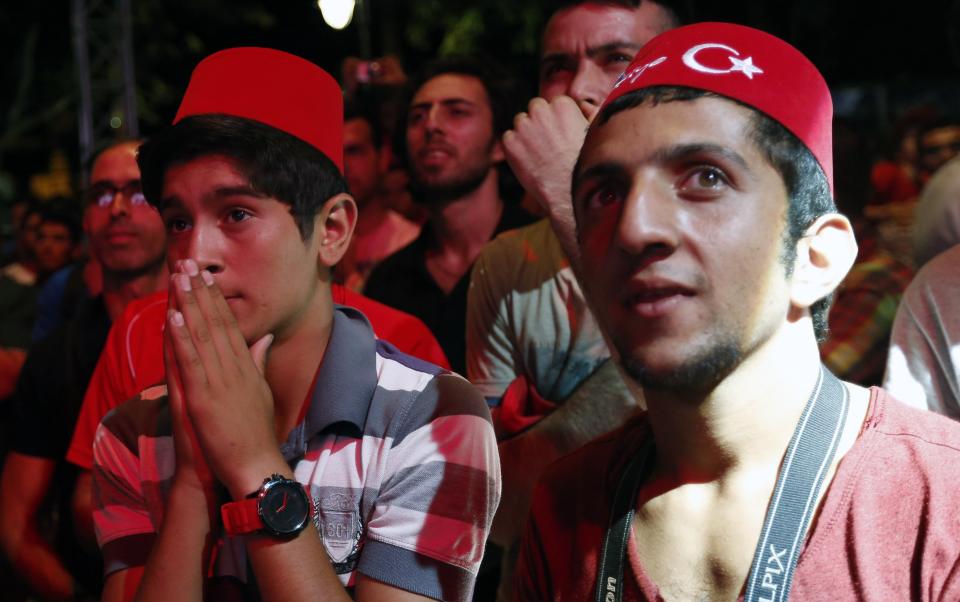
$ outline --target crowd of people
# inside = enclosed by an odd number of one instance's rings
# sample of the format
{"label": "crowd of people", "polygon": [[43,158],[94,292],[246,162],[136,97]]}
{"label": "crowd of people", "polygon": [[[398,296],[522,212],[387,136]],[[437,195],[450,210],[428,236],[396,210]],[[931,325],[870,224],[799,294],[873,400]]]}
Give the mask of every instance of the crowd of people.
{"label": "crowd of people", "polygon": [[857,172],[859,142],[835,125],[830,91],[816,66],[787,42],[734,23],[697,23],[656,1],[575,0],[559,4],[543,26],[538,97],[519,98],[508,71],[481,57],[444,57],[405,75],[395,59],[385,60],[380,83],[340,82],[306,59],[266,48],[232,48],[212,54],[195,66],[171,125],[143,139],[111,142],[94,158],[83,198],[17,204],[0,280],[0,389],[5,455],[0,483],[0,547],[27,600],[334,600],[749,600],[960,600],[960,526],[954,509],[960,490],[960,273],[952,262],[960,259],[960,116],[928,110],[903,115],[894,153]]}

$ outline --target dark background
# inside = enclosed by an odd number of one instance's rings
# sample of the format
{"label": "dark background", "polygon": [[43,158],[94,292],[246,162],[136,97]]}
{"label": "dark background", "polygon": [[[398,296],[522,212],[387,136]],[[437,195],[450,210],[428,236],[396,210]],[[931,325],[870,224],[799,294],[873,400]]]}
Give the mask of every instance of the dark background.
{"label": "dark background", "polygon": [[[724,20],[762,28],[794,44],[820,68],[834,92],[837,114],[876,137],[878,149],[900,110],[928,101],[956,113],[960,100],[960,0],[923,0],[907,3],[868,3],[827,0],[788,0],[783,2],[682,0],[676,4],[692,20]],[[278,0],[188,1],[132,0],[135,60],[141,133],[146,135],[170,121],[194,65],[210,52],[236,45],[264,45],[286,50],[311,60],[338,76],[344,56],[361,54],[357,22],[338,32],[326,26],[313,0]],[[5,2],[0,15],[0,204],[28,192],[29,176],[49,169],[51,150],[60,149],[74,174],[79,170],[77,155],[76,78],[73,70],[69,2]],[[538,35],[552,3],[547,0],[478,0],[468,3],[437,0],[367,0],[373,57],[388,53],[398,54],[408,72],[435,54],[479,50],[507,64],[526,87],[527,95],[535,92]]]}

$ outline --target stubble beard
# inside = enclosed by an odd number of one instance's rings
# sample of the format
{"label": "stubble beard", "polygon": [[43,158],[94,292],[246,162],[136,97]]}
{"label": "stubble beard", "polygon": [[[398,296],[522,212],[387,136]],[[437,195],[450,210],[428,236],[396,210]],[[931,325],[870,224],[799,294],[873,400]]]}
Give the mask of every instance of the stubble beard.
{"label": "stubble beard", "polygon": [[439,174],[434,177],[420,173],[416,166],[412,165],[410,170],[412,198],[415,202],[429,206],[442,206],[468,195],[478,189],[483,183],[489,173],[495,166],[489,158],[489,154],[495,145],[495,137],[489,143],[482,158],[474,156],[470,153],[459,155],[463,161],[460,170],[447,176]]}
{"label": "stubble beard", "polygon": [[449,178],[432,179],[428,177],[424,177],[414,169],[412,174],[411,191],[416,202],[431,206],[444,205],[468,195],[478,189],[486,178],[491,167],[488,163],[474,166],[467,171],[455,175]]}
{"label": "stubble beard", "polygon": [[623,349],[620,350],[625,372],[644,389],[667,392],[706,392],[712,390],[737,368],[745,355],[742,346],[735,336],[716,336],[692,357],[681,364],[668,370],[658,371],[652,369],[641,359]]}

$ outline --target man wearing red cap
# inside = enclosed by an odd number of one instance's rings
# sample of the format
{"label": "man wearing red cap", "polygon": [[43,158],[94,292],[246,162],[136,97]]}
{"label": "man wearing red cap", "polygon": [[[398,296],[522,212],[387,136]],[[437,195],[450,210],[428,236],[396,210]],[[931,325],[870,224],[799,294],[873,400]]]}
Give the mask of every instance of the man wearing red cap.
{"label": "man wearing red cap", "polygon": [[596,437],[620,426],[639,409],[624,385],[594,317],[588,309],[570,258],[576,259],[569,186],[573,167],[587,128],[610,89],[642,45],[661,32],[679,25],[677,15],[665,3],[648,0],[569,0],[558,2],[543,31],[539,79],[539,96],[530,102],[528,111],[517,116],[513,128],[502,137],[507,159],[529,194],[536,198],[549,218],[501,234],[483,249],[472,272],[467,309],[467,376],[490,403],[498,437],[503,475],[503,496],[491,533],[493,541],[508,548],[501,589],[505,593],[512,585],[512,563],[523,528],[535,479],[547,465]]}
{"label": "man wearing red cap", "polygon": [[882,389],[866,389],[840,381],[820,366],[817,343],[824,333],[829,297],[852,264],[857,249],[848,220],[836,212],[832,199],[830,91],[814,66],[792,46],[763,32],[736,25],[705,23],[672,30],[648,42],[610,94],[590,128],[574,172],[572,196],[587,296],[633,388],[643,391],[649,412],[550,467],[537,489],[520,557],[517,584],[521,600],[710,600],[861,599],[957,599],[960,594],[960,528],[954,509],[960,489],[960,426],[893,401]]}
{"label": "man wearing red cap", "polygon": [[150,388],[104,417],[94,444],[95,525],[107,576],[103,598],[178,599],[237,595],[278,599],[374,599],[469,598],[499,493],[499,471],[493,434],[483,399],[462,379],[377,340],[362,313],[333,303],[330,272],[347,248],[357,212],[342,176],[342,100],[335,80],[311,63],[276,50],[241,48],[215,53],[196,68],[173,125],[145,142],[139,153],[145,197],[159,208],[168,230],[168,260],[172,273],[164,337],[166,385]]}

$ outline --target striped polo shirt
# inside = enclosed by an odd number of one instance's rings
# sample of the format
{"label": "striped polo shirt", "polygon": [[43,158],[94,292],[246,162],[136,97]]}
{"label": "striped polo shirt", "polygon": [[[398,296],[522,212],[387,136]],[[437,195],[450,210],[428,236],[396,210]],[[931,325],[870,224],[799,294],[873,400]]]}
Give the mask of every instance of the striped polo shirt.
{"label": "striped polo shirt", "polygon": [[[500,471],[496,442],[485,401],[464,378],[405,354],[375,338],[365,317],[354,309],[337,306],[329,342],[318,372],[308,410],[280,448],[298,480],[309,488],[315,512],[314,521],[335,570],[345,587],[353,587],[358,571],[377,580],[419,594],[442,599],[469,599],[500,494]],[[95,526],[107,573],[144,565],[161,523],[176,460],[165,385],[151,388],[109,413],[98,428],[94,444]],[[242,537],[225,537],[220,526],[212,574],[252,583]]]}

